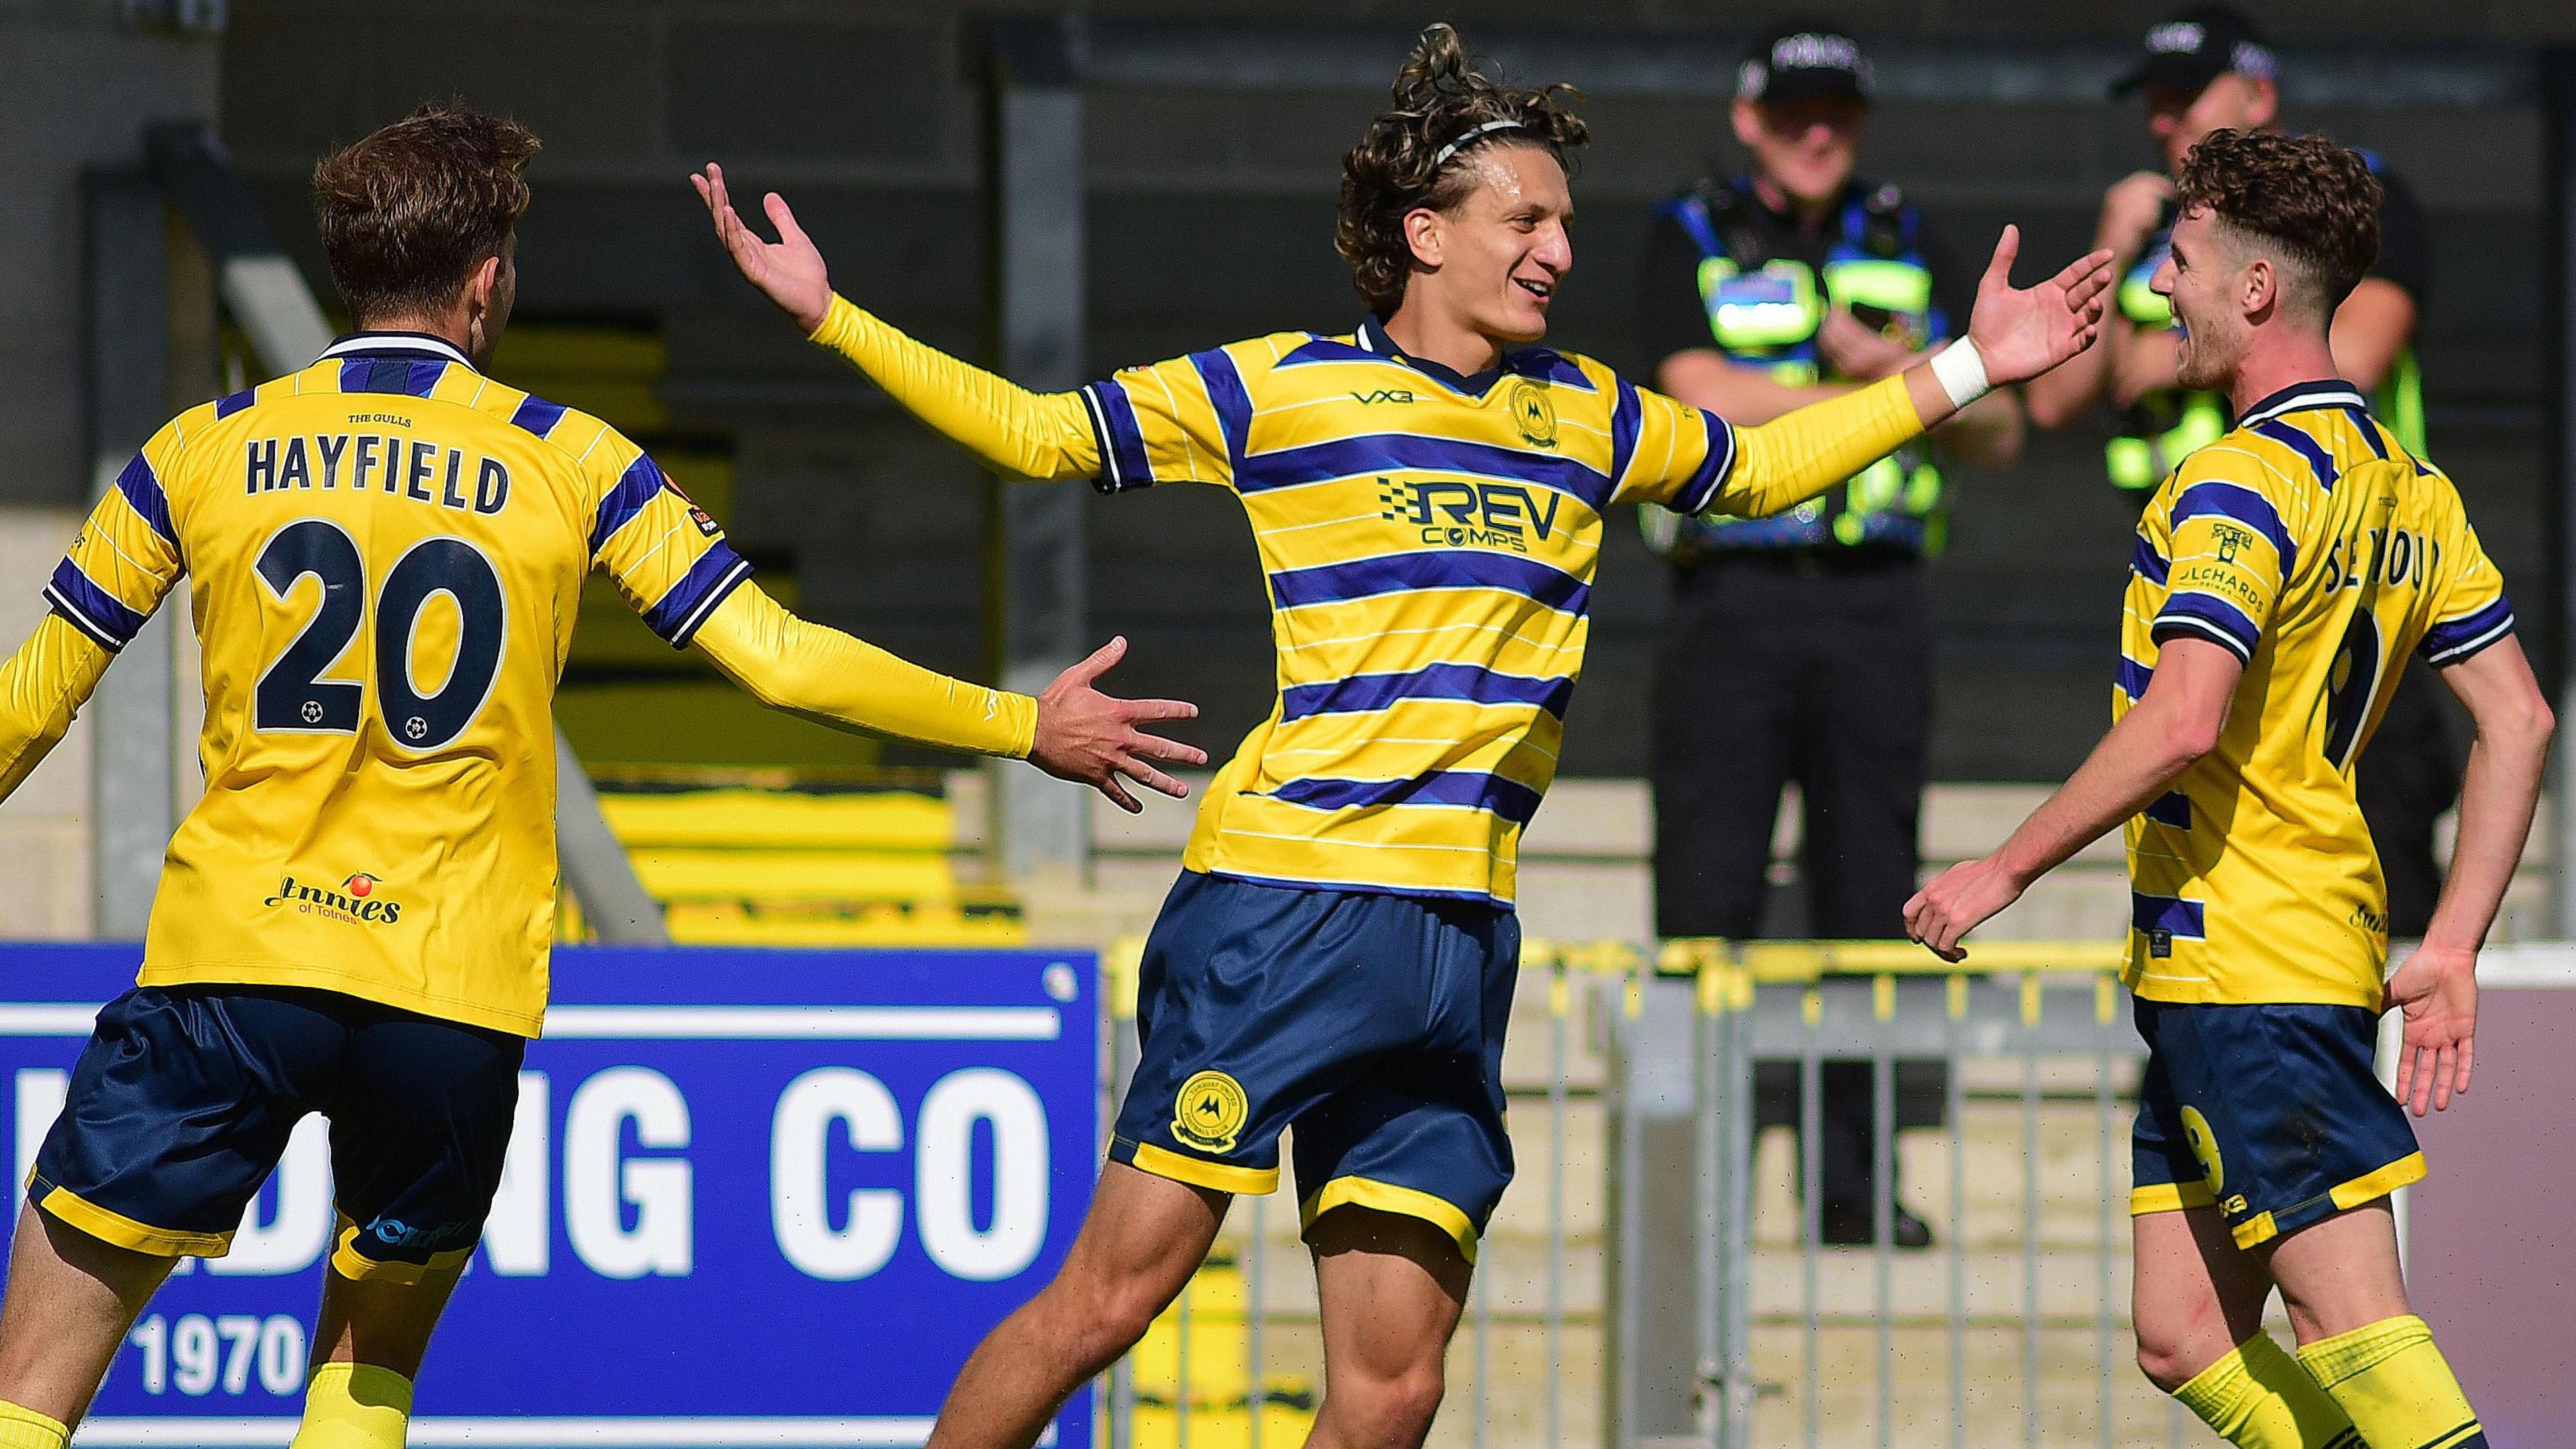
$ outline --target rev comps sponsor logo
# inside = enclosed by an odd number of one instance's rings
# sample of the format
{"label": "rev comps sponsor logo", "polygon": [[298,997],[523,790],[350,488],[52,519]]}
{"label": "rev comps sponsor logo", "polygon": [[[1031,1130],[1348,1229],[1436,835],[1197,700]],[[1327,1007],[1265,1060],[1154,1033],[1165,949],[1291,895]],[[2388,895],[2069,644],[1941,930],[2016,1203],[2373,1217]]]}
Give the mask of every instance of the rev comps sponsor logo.
{"label": "rev comps sponsor logo", "polygon": [[1521,484],[1378,478],[1382,518],[1414,529],[1422,543],[1455,547],[1499,548],[1527,554],[1533,537],[1544,542],[1555,533],[1563,495]]}
{"label": "rev comps sponsor logo", "polygon": [[335,888],[300,882],[290,874],[282,878],[280,889],[261,903],[269,907],[288,906],[303,914],[317,914],[354,924],[392,925],[398,921],[403,904],[384,896],[381,879],[367,872],[354,872]]}

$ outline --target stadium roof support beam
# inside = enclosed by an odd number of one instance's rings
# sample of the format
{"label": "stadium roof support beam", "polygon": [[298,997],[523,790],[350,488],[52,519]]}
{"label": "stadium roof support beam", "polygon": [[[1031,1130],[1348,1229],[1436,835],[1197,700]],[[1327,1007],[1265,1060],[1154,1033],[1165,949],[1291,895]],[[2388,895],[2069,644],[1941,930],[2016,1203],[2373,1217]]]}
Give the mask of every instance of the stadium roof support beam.
{"label": "stadium roof support beam", "polygon": [[[92,501],[106,493],[126,462],[164,421],[168,370],[169,245],[162,194],[150,176],[139,171],[117,171],[84,177],[87,355],[85,387]],[[176,814],[176,664],[171,609],[163,609],[120,653],[120,665],[104,675],[90,705],[93,935],[130,940],[142,938]]]}
{"label": "stadium roof support beam", "polygon": [[[1083,84],[1077,70],[1078,20],[1049,16],[993,20],[986,33],[987,138],[995,353],[1003,375],[1034,389],[1063,392],[1083,384],[1085,299]],[[988,610],[1002,687],[1033,695],[1089,652],[1087,515],[1090,490],[1079,486],[1029,486],[1000,478],[988,517]],[[1087,880],[1089,865],[1088,791],[1031,770],[996,761],[992,778],[993,832],[1003,870],[1015,882],[1042,876],[1077,885]]]}
{"label": "stadium roof support beam", "polygon": [[[261,369],[271,377],[303,369],[330,344],[330,330],[317,300],[272,233],[209,126],[192,121],[153,124],[144,133],[148,172],[95,175],[88,186],[89,232],[90,411],[95,496],[164,418],[169,307],[165,215],[174,209],[213,266],[217,296],[247,337]],[[94,933],[123,940],[142,937],[166,845],[175,826],[176,695],[173,608],[162,609],[104,678],[97,696],[93,773]],[[558,730],[557,829],[562,876],[601,939],[620,944],[669,944],[664,918],[605,822],[589,780]]]}

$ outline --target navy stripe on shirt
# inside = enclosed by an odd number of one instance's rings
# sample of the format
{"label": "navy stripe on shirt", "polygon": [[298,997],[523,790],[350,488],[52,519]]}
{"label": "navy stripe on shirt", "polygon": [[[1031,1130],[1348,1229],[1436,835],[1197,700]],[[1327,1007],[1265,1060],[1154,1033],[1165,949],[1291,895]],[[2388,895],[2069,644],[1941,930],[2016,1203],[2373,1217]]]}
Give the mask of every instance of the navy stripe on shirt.
{"label": "navy stripe on shirt", "polygon": [[685,647],[708,615],[750,575],[751,565],[723,540],[716,540],[677,583],[645,613],[645,623],[674,648]]}
{"label": "navy stripe on shirt", "polygon": [[2485,649],[2513,631],[2516,620],[2509,599],[2500,596],[2496,601],[2466,618],[2436,624],[2430,628],[2419,646],[2419,654],[2429,664],[2440,666],[2457,663]]}
{"label": "navy stripe on shirt", "polygon": [[647,455],[639,455],[599,504],[589,542],[591,555],[595,558],[611,537],[638,514],[665,485],[665,478]]}
{"label": "navy stripe on shirt", "polygon": [[115,486],[127,502],[158,536],[176,550],[178,542],[165,491],[145,457],[138,453],[119,474]]}
{"label": "navy stripe on shirt", "polygon": [[2174,504],[2170,523],[2176,530],[2189,518],[2205,516],[2225,517],[2257,531],[2273,544],[2280,561],[2283,578],[2295,572],[2296,547],[2276,509],[2261,493],[2238,484],[2207,479],[2193,484],[2184,490]]}
{"label": "navy stripe on shirt", "polygon": [[2133,929],[2143,932],[2163,930],[2178,938],[2205,940],[2205,904],[2201,901],[2154,895],[2132,891]]}
{"label": "navy stripe on shirt", "polygon": [[1322,715],[1376,712],[1404,700],[1452,701],[1491,706],[1513,705],[1532,706],[1563,719],[1576,682],[1570,677],[1533,677],[1508,674],[1469,664],[1441,663],[1406,672],[1357,675],[1330,681],[1288,687],[1281,692],[1282,722]]}
{"label": "navy stripe on shirt", "polygon": [[69,557],[60,562],[43,594],[50,604],[72,624],[112,653],[119,651],[140,631],[147,618],[92,581]]}
{"label": "navy stripe on shirt", "polygon": [[2169,598],[2151,627],[2151,635],[2160,645],[2175,637],[2198,637],[2219,643],[2238,655],[2241,661],[2250,663],[2260,636],[2259,628],[2248,616],[2227,601],[2199,593],[2178,593]]}
{"label": "navy stripe on shirt", "polygon": [[1588,605],[1589,585],[1571,574],[1532,559],[1474,549],[1437,548],[1272,573],[1270,580],[1276,607],[1287,608],[1360,599],[1414,590],[1472,588],[1501,590],[1520,594],[1555,609],[1580,615]]}
{"label": "navy stripe on shirt", "polygon": [[1526,826],[1541,803],[1541,792],[1498,775],[1468,771],[1437,771],[1414,778],[1380,781],[1305,778],[1289,781],[1270,792],[1276,799],[1321,810],[1351,810],[1403,805],[1429,805],[1480,809]]}

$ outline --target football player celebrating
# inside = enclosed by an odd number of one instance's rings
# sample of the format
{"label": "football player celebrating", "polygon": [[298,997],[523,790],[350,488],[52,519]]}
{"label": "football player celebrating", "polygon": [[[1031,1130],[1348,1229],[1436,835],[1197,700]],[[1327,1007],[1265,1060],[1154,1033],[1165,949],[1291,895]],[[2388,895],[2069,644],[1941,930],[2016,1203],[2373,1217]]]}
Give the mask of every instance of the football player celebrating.
{"label": "football player celebrating", "polygon": [[[2149,1054],[2134,1137],[2135,1324],[2146,1374],[2243,1449],[2360,1445],[2482,1449],[2487,1439],[2424,1322],[2409,1311],[2388,1194],[2427,1171],[2404,1112],[2372,1072],[2377,1020],[2390,1005],[2404,1012],[2397,1092],[2418,1113],[2445,1108],[2471,1081],[2476,961],[2533,819],[2553,719],[2513,630],[2513,613],[2449,478],[2410,452],[2337,371],[2327,327],[2375,258],[2381,189],[2364,157],[2321,138],[2219,129],[2185,158],[2171,255],[2152,281],[2179,318],[2181,383],[2224,393],[2238,426],[2185,458],[2149,503],[2132,557],[2111,730],[2076,774],[1992,856],[1945,871],[1907,905],[1911,935],[1954,961],[1963,936],[2088,842],[2125,821],[2134,901],[2128,980]],[[2388,939],[2384,879],[2355,794],[2353,770],[2411,653],[2435,668],[2476,722],[2451,870],[2422,944],[2383,986]],[[2260,1329],[2263,1307],[2277,1285],[2301,1346],[2294,1362]]]}
{"label": "football player celebrating", "polygon": [[1428,30],[1396,79],[1394,102],[1346,157],[1336,239],[1371,315],[1349,333],[1280,333],[1126,371],[1076,392],[1040,397],[918,344],[831,292],[823,258],[776,195],[765,203],[782,240],[767,244],[737,218],[716,166],[695,179],[738,266],[818,342],[841,351],[904,406],[999,470],[1031,479],[1093,479],[1106,492],[1188,481],[1232,488],[1249,513],[1274,605],[1279,701],[1216,779],[1144,958],[1138,1008],[1142,1055],[1088,1219],[1057,1279],[992,1334],[965,1364],[931,1439],[934,1449],[1031,1445],[1068,1394],[1130,1347],[1203,1261],[1233,1194],[1274,1190],[1282,1129],[1293,1123],[1300,1212],[1316,1263],[1327,1373],[1316,1444],[1418,1444],[1432,1421],[1478,1238],[1513,1170],[1499,1070],[1520,940],[1512,908],[1516,845],[1553,776],[1565,710],[1580,668],[1604,513],[1621,501],[1764,515],[1835,485],[1986,392],[2069,358],[2095,333],[2108,280],[2107,253],[2086,258],[2028,292],[2008,285],[2017,234],[2008,229],[1984,277],[1966,341],[1897,377],[1745,430],[1537,344],[1572,262],[1566,157],[1586,136],[1563,88],[1513,89],[1475,70],[1449,27]]}
{"label": "football player celebrating", "polygon": [[541,1026],[556,905],[554,693],[587,572],[603,569],[661,638],[699,651],[764,703],[825,721],[1034,763],[1123,796],[1115,775],[1178,792],[1155,762],[1200,763],[1199,751],[1137,734],[1135,722],[1195,714],[1182,703],[1113,701],[1088,685],[1121,651],[1114,643],[1031,700],[942,677],[787,613],[749,580],[750,567],[642,451],[600,421],[490,380],[476,366],[509,315],[534,137],[508,120],[429,107],[323,160],[314,177],[320,231],[334,279],[358,328],[305,370],[185,412],[154,435],[102,497],[45,591],[53,612],[0,671],[0,798],[35,767],[154,608],[187,575],[204,663],[206,793],[168,845],[137,987],[106,1007],[35,1161],[0,1309],[0,1447],[61,1449],[136,1316],[181,1255],[219,1256],[304,1115],[328,1116],[341,1224],[325,1280],[299,1449],[400,1449],[425,1346],[487,1218],[511,1135],[523,1048]]}

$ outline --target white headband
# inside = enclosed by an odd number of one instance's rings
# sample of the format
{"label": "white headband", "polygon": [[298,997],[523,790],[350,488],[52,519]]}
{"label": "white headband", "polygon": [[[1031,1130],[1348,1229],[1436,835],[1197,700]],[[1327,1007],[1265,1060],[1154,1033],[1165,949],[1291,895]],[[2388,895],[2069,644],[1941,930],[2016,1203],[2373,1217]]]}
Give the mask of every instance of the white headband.
{"label": "white headband", "polygon": [[1526,129],[1523,122],[1513,119],[1499,119],[1482,124],[1467,131],[1443,147],[1435,154],[1434,165],[1435,172],[1445,165],[1465,146],[1483,135],[1500,130],[1511,129]]}

